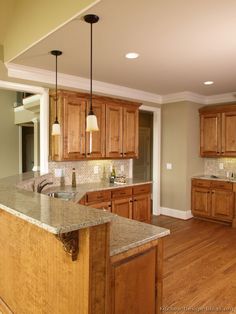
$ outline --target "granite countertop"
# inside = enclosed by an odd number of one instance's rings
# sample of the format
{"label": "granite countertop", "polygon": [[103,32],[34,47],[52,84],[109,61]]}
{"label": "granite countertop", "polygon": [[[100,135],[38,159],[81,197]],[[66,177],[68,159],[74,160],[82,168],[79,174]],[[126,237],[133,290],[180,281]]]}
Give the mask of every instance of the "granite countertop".
{"label": "granite countertop", "polygon": [[114,216],[113,214],[97,209],[89,208],[85,206],[53,198],[46,195],[21,189],[15,185],[26,180],[40,178],[40,176],[36,173],[27,173],[25,174],[17,175],[0,180],[0,208],[18,217],[50,232],[54,234],[59,234],[97,225],[110,222]]}
{"label": "granite countertop", "polygon": [[110,250],[110,256],[112,256],[129,250],[135,247],[139,246],[156,239],[166,236],[170,234],[169,230],[164,228],[140,222],[126,218],[120,217],[116,215],[114,219],[112,220],[111,225]]}
{"label": "granite countertop", "polygon": [[223,181],[235,183],[236,181],[236,179],[235,178],[231,179],[224,176],[220,176],[208,175],[195,175],[197,176],[193,176],[192,179],[199,179],[210,180]]}
{"label": "granite countertop", "polygon": [[138,185],[147,184],[152,183],[152,181],[141,180],[131,179],[127,179],[127,182],[124,184],[120,184],[105,182],[104,181],[100,182],[89,183],[77,184],[76,188],[72,188],[71,185],[67,186],[56,186],[48,187],[47,189],[43,190],[43,193],[46,194],[59,191],[74,192],[75,194],[74,198],[74,202],[76,202],[80,200],[86,193],[87,192],[93,192],[101,190],[108,190],[122,188]]}
{"label": "granite countertop", "polygon": [[46,194],[41,194],[25,190],[19,187],[23,183],[33,179],[42,181],[42,177],[36,173],[25,173],[27,174],[17,175],[0,180],[0,209],[4,210],[22,219],[54,234],[63,233],[105,223],[111,222],[110,255],[112,256],[123,252],[169,234],[169,230],[160,227],[154,226],[118,216],[108,212],[81,205],[75,203],[88,191],[95,191],[103,189],[112,189],[148,183],[152,183],[149,181],[142,181],[130,180],[124,185],[120,185],[105,183],[79,184],[74,190],[69,186],[62,188],[55,186],[49,189],[47,189],[45,193],[52,191],[76,191],[76,198],[72,201],[66,201],[50,197]]}

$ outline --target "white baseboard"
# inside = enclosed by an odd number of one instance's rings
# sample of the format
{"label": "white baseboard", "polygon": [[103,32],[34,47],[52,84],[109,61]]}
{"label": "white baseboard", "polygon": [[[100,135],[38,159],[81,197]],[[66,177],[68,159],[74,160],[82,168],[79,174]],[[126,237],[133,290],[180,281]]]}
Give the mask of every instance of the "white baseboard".
{"label": "white baseboard", "polygon": [[191,212],[191,210],[185,211],[183,211],[175,209],[163,207],[161,207],[160,211],[160,215],[161,214],[168,216],[185,220],[192,218],[193,216]]}

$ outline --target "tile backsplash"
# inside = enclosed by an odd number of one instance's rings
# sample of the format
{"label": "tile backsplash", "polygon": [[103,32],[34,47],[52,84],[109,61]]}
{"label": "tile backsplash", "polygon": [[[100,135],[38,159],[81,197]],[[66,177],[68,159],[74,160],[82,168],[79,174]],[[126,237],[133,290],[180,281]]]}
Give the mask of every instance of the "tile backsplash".
{"label": "tile backsplash", "polygon": [[[234,172],[234,177],[236,177],[236,158],[205,158],[204,167],[204,173],[205,175],[209,175],[226,176],[228,171],[230,173]],[[220,165],[221,167],[223,164],[223,169],[220,169]]]}
{"label": "tile backsplash", "polygon": [[132,161],[125,159],[123,160],[97,160],[85,161],[63,162],[49,162],[49,173],[55,174],[55,169],[62,169],[63,173],[63,178],[55,178],[58,185],[63,181],[66,186],[71,184],[72,171],[72,167],[76,169],[76,179],[77,183],[84,183],[99,182],[103,180],[108,180],[111,171],[111,167],[114,166],[116,171],[116,175],[124,175],[129,179],[132,175]]}

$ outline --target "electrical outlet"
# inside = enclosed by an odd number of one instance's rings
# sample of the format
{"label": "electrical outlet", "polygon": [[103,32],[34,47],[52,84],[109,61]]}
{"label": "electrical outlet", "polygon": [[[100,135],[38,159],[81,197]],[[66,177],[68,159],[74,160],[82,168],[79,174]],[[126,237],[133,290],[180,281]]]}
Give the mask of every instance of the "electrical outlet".
{"label": "electrical outlet", "polygon": [[94,174],[98,174],[99,172],[99,166],[95,165],[97,166],[94,166]]}
{"label": "electrical outlet", "polygon": [[59,168],[56,168],[55,167],[54,172],[55,177],[63,177],[64,172],[63,169]]}
{"label": "electrical outlet", "polygon": [[172,170],[172,163],[166,163],[166,169],[168,170]]}
{"label": "electrical outlet", "polygon": [[224,169],[224,163],[219,163],[219,169],[222,170]]}

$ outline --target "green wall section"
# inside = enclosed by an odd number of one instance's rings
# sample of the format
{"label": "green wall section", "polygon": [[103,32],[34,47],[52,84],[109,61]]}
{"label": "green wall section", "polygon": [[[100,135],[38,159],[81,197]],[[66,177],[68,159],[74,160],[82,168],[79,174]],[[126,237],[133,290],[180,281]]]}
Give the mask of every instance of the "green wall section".
{"label": "green wall section", "polygon": [[11,17],[8,30],[4,44],[4,61],[7,62],[9,61],[38,41],[73,17],[80,14],[91,6],[99,2],[100,0],[47,0],[34,1],[30,0],[23,0],[19,1],[16,1],[16,5]]}
{"label": "green wall section", "polygon": [[0,90],[0,148],[1,146],[0,155],[0,178],[1,178],[16,174],[19,172],[19,127],[14,124],[14,114],[13,105],[16,100],[16,92]]}

